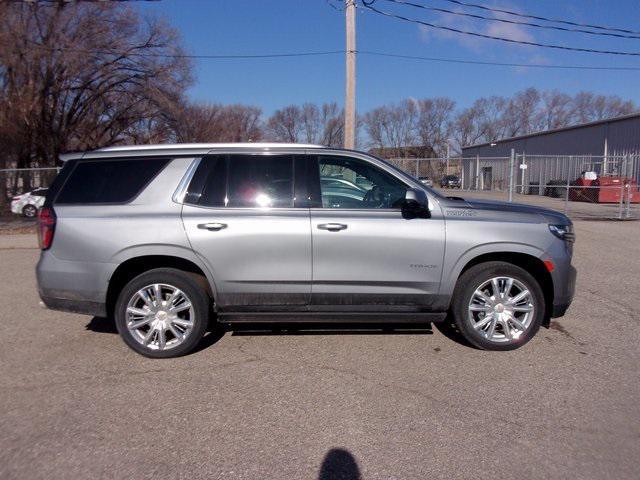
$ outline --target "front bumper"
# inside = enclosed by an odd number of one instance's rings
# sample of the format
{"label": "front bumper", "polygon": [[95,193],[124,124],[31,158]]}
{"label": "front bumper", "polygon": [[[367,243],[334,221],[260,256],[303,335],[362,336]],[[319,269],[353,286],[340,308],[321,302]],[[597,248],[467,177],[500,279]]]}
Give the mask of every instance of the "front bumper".
{"label": "front bumper", "polygon": [[562,277],[554,280],[555,288],[554,300],[551,312],[551,318],[557,318],[563,316],[571,304],[575,293],[577,271],[572,265],[568,265]]}

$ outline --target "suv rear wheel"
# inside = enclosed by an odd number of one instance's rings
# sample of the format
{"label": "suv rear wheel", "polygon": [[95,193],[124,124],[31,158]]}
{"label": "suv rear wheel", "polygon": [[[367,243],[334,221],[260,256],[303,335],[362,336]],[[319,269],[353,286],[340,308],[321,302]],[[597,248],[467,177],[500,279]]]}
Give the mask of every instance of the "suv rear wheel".
{"label": "suv rear wheel", "polygon": [[165,358],[183,355],[191,351],[203,337],[209,320],[210,298],[192,275],[176,269],[160,268],[151,270],[136,277],[125,286],[118,297],[115,309],[115,320],[118,331],[127,345],[140,354],[154,358]]}
{"label": "suv rear wheel", "polygon": [[487,262],[471,267],[459,279],[454,296],[452,308],[455,325],[467,341],[479,348],[489,350],[512,350],[524,345],[537,333],[545,315],[545,301],[541,287],[532,275],[520,267],[504,262]]}

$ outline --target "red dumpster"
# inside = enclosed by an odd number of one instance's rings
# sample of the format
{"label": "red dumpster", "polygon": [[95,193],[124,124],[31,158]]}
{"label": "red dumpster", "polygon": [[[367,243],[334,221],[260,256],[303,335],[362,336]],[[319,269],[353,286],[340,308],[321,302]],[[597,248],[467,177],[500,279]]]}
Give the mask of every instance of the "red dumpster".
{"label": "red dumpster", "polygon": [[593,201],[600,203],[619,203],[621,200],[621,195],[624,202],[627,201],[627,194],[630,196],[629,201],[632,203],[640,203],[640,193],[638,189],[638,184],[636,180],[618,176],[603,176],[592,182],[592,186],[600,188],[594,189],[589,189],[593,191]]}

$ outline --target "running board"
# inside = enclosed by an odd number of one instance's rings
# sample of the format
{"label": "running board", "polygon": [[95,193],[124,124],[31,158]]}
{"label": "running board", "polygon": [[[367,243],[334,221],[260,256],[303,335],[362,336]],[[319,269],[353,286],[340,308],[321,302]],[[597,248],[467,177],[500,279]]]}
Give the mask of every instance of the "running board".
{"label": "running board", "polygon": [[392,312],[388,313],[354,312],[346,313],[324,312],[234,312],[230,313],[218,312],[218,321],[224,323],[311,323],[315,322],[332,323],[418,323],[443,321],[446,317],[446,312],[416,312],[404,313]]}

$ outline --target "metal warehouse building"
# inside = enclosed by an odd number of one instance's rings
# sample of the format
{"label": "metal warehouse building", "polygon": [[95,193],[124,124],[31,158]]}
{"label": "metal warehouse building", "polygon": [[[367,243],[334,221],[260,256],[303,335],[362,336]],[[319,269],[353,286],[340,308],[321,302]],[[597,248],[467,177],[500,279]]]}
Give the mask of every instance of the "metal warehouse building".
{"label": "metal warehouse building", "polygon": [[510,138],[463,148],[463,166],[462,173],[465,188],[488,189],[503,189],[507,187],[511,170],[509,159],[512,149],[515,150],[517,166],[514,175],[514,183],[518,185],[527,185],[531,184],[544,185],[551,181],[573,181],[584,171],[594,171],[601,175],[618,175],[640,179],[640,113],[629,115]]}

